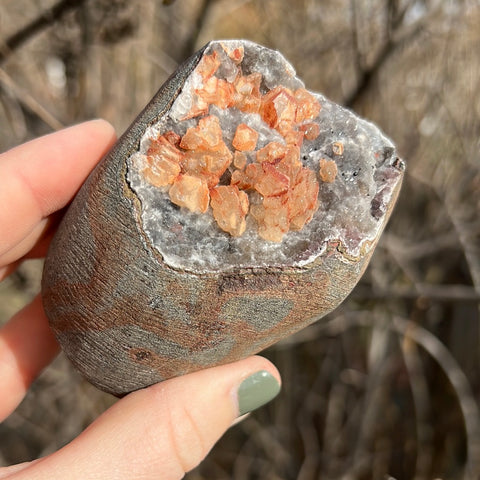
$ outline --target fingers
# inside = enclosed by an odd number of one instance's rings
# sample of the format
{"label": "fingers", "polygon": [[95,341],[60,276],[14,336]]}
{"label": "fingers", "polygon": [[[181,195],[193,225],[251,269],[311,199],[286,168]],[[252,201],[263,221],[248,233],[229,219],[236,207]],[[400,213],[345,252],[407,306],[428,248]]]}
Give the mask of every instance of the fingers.
{"label": "fingers", "polygon": [[3,267],[0,267],[0,282],[7,277],[14,271],[15,271],[18,266],[18,264],[21,262],[15,262]]}
{"label": "fingers", "polygon": [[0,225],[2,225],[2,234],[0,238],[0,268],[24,256],[48,230],[49,222],[45,219],[51,214],[68,204],[95,165],[106,152],[115,140],[115,135],[112,126],[103,120],[93,120],[29,142],[0,155]]}
{"label": "fingers", "polygon": [[27,252],[30,252],[37,242],[44,243],[43,239],[48,230],[49,219],[47,218],[38,222],[24,237],[19,239],[18,242],[2,255],[0,255],[0,265],[3,264],[8,266],[25,256]]}
{"label": "fingers", "polygon": [[37,296],[32,302],[14,316],[0,331],[0,368],[1,390],[9,394],[0,395],[0,422],[13,411],[23,398],[30,384],[45,366],[49,364],[58,352],[58,345],[50,329],[42,307],[40,296]]}
{"label": "fingers", "polygon": [[[115,136],[112,126],[102,119],[81,124],[35,140],[0,155],[0,223],[2,230],[0,237],[0,281],[13,271],[20,260],[28,254],[32,256],[44,255],[60,213],[52,214],[68,204],[95,165],[114,142]],[[0,373],[2,391],[9,393],[0,397],[0,420],[6,417],[22,399],[30,383],[58,352],[58,346],[48,326],[39,297],[15,316],[0,332]]]}
{"label": "fingers", "polygon": [[39,461],[40,460],[34,460],[30,462],[25,462],[18,464],[0,468],[0,479],[6,479],[10,478],[11,479],[13,474],[21,471],[27,468],[32,466],[35,463]]}
{"label": "fingers", "polygon": [[179,479],[201,461],[220,437],[232,424],[237,417],[269,401],[278,393],[280,386],[279,374],[272,364],[261,357],[251,357],[245,360],[179,377],[131,394],[119,401],[99,418],[75,440],[59,451],[14,475],[16,479],[30,478],[43,479],[67,478],[84,480],[102,478],[119,480],[136,478],[162,480]]}

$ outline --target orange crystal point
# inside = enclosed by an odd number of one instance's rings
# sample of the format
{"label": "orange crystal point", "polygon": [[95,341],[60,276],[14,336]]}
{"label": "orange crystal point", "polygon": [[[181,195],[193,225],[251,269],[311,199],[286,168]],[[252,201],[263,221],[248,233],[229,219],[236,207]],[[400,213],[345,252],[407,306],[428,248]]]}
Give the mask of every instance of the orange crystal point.
{"label": "orange crystal point", "polygon": [[320,167],[319,174],[322,181],[327,183],[331,183],[335,180],[338,170],[335,161],[322,158],[319,163]]}
{"label": "orange crystal point", "polygon": [[219,146],[222,141],[222,133],[218,118],[212,115],[210,115],[200,119],[197,126],[189,128],[181,140],[180,147],[187,150],[195,150],[214,151]]}
{"label": "orange crystal point", "polygon": [[291,185],[293,185],[297,175],[304,166],[300,160],[300,148],[296,146],[288,146],[284,157],[280,160],[276,166],[279,171],[286,175],[290,178]]}
{"label": "orange crystal point", "polygon": [[260,163],[266,162],[273,163],[278,163],[285,155],[287,151],[287,146],[282,144],[274,141],[269,143],[261,149],[257,151],[256,160]]}
{"label": "orange crystal point", "polygon": [[180,147],[186,149],[183,165],[185,172],[194,175],[199,175],[205,178],[209,187],[215,186],[232,161],[233,156],[223,140],[222,133],[219,121],[217,117],[210,115],[199,120],[198,125],[194,127],[189,128],[181,140]]}
{"label": "orange crystal point", "polygon": [[265,197],[276,196],[286,192],[289,189],[290,181],[289,177],[276,169],[275,166],[267,162],[263,162],[262,165],[263,173],[258,176],[254,185],[255,190]]}
{"label": "orange crystal point", "polygon": [[232,143],[233,147],[240,151],[252,151],[255,149],[258,139],[258,133],[252,128],[243,123],[240,123],[237,128]]}
{"label": "orange crystal point", "polygon": [[219,67],[221,63],[218,57],[218,53],[214,51],[211,55],[204,55],[197,68],[198,73],[199,73],[205,81],[210,78],[215,74]]}
{"label": "orange crystal point", "polygon": [[170,200],[178,206],[187,208],[193,212],[205,213],[208,209],[209,197],[209,191],[205,180],[191,175],[179,175],[173,184],[169,191]]}
{"label": "orange crystal point", "polygon": [[291,90],[282,86],[278,86],[269,92],[262,98],[261,115],[264,120],[270,127],[278,129],[285,132],[292,128],[296,114],[296,102]]}
{"label": "orange crystal point", "polygon": [[304,132],[305,138],[308,140],[313,140],[317,138],[320,132],[320,128],[318,124],[316,123],[307,123],[305,124],[304,124],[299,127],[302,132]]}
{"label": "orange crystal point", "polygon": [[200,119],[197,126],[189,128],[181,140],[180,147],[187,150],[218,151],[223,151],[226,147],[222,137],[222,132],[218,118],[213,115],[209,115]]}
{"label": "orange crystal point", "polygon": [[259,236],[265,240],[278,243],[282,241],[283,237],[289,230],[289,216],[288,195],[283,195],[281,196],[265,198],[263,204],[259,205],[253,205],[251,208],[252,215],[256,220],[258,224],[258,230]]}
{"label": "orange crystal point", "polygon": [[234,155],[233,163],[235,168],[242,170],[244,169],[247,163],[247,156],[242,152],[236,151]]}
{"label": "orange crystal point", "polygon": [[181,169],[179,164],[163,157],[149,156],[146,157],[147,165],[141,172],[148,182],[157,187],[162,187],[173,183],[174,181],[180,173]]}
{"label": "orange crystal point", "polygon": [[297,105],[295,120],[296,123],[299,123],[316,118],[319,114],[321,107],[320,103],[313,95],[303,88],[298,88],[294,94]]}
{"label": "orange crystal point", "polygon": [[[171,135],[165,134],[151,141],[147,151],[146,164],[142,172],[145,178],[154,186],[161,187],[171,184],[180,173],[181,169],[180,166],[184,157],[184,153],[174,146],[171,142],[177,139]],[[176,137],[180,138],[177,134]]]}
{"label": "orange crystal point", "polygon": [[262,80],[262,74],[258,72],[255,72],[245,76],[240,75],[235,79],[234,84],[235,89],[237,93],[243,96],[251,96],[260,98],[261,96],[260,88]]}
{"label": "orange crystal point", "polygon": [[[183,152],[177,148],[178,142],[181,137],[173,132],[168,132],[163,135],[161,135],[156,138],[151,140],[147,152],[147,156],[162,156],[167,158],[178,163],[181,162],[183,156]],[[172,134],[176,136],[174,138]]]}
{"label": "orange crystal point", "polygon": [[186,151],[185,158],[183,165],[183,169],[186,174],[202,177],[206,182],[209,188],[213,187],[218,183],[221,176],[226,170],[231,162],[231,153],[229,157],[216,152],[204,152]]}
{"label": "orange crystal point", "polygon": [[244,55],[244,47],[242,46],[235,48],[230,50],[226,45],[222,44],[222,47],[229,57],[234,63],[238,65],[239,64],[243,61]]}
{"label": "orange crystal point", "polygon": [[249,203],[248,197],[246,193],[239,190],[237,186],[233,185],[227,186],[220,186],[213,188],[210,192],[211,199],[210,202],[215,220],[220,228],[235,237],[241,236],[244,232],[246,228],[246,222],[245,218],[248,211]]}
{"label": "orange crystal point", "polygon": [[332,146],[332,150],[335,155],[343,155],[344,151],[344,147],[343,143],[339,142],[334,142]]}
{"label": "orange crystal point", "polygon": [[245,113],[259,113],[261,106],[261,96],[260,87],[262,79],[262,75],[259,73],[252,73],[246,76],[240,75],[236,78],[234,85],[235,90],[234,99],[234,106]]}
{"label": "orange crystal point", "polygon": [[234,88],[232,84],[222,79],[218,79],[217,77],[210,77],[204,84],[202,89],[195,90],[196,95],[204,102],[208,105],[214,104],[223,109],[230,107],[234,104]]}
{"label": "orange crystal point", "polygon": [[290,227],[293,230],[301,230],[313,217],[313,215],[318,208],[318,200],[319,185],[314,172],[307,168],[302,168],[297,177],[296,182],[291,191],[290,204],[291,208],[290,215],[291,222]]}

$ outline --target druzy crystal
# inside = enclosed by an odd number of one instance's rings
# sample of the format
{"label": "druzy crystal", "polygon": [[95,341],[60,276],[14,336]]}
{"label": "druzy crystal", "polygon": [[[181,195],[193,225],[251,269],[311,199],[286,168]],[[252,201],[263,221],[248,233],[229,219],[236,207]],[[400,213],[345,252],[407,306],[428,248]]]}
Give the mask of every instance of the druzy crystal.
{"label": "druzy crystal", "polygon": [[127,181],[141,204],[140,214],[142,227],[149,240],[171,267],[194,272],[211,272],[233,268],[299,266],[307,264],[326,251],[329,245],[340,246],[346,260],[360,255],[362,247],[375,239],[383,225],[382,219],[401,171],[393,166],[396,161],[393,145],[372,125],[319,95],[308,91],[285,59],[278,53],[247,41],[211,42],[192,74],[188,78],[167,114],[145,131],[138,150],[128,160]]}

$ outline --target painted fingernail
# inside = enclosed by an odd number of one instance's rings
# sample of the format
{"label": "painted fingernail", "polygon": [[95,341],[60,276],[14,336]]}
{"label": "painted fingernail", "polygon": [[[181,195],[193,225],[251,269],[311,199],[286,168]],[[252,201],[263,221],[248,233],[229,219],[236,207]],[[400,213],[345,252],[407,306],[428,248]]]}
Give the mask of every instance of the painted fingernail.
{"label": "painted fingernail", "polygon": [[277,396],[280,390],[280,385],[276,378],[267,371],[263,370],[255,373],[246,378],[240,385],[237,393],[238,397],[239,412],[239,416],[254,410],[270,401]]}

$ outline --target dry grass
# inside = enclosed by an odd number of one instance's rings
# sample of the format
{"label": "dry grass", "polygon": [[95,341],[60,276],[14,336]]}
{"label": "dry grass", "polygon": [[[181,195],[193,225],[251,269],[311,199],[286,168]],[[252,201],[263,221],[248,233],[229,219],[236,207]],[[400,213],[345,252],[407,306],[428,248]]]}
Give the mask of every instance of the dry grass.
{"label": "dry grass", "polygon": [[[329,317],[265,352],[281,370],[285,386],[279,398],[227,433],[208,458],[188,479],[383,479],[478,478],[480,474],[480,428],[479,424],[480,368],[479,304],[480,296],[480,78],[480,5],[474,1],[303,0],[296,2],[285,0],[178,0],[168,7],[154,1],[90,0],[66,13],[53,25],[41,29],[0,59],[0,150],[56,128],[92,117],[106,117],[122,132],[184,56],[211,38],[245,37],[281,50],[294,64],[307,86],[351,107],[377,123],[394,139],[409,167],[400,201],[367,273],[346,302]],[[50,452],[69,441],[114,400],[85,383],[61,356],[37,381],[20,407],[0,428],[0,465],[27,460]],[[38,287],[40,266],[24,265],[19,272],[0,285],[0,323],[28,300]],[[0,41],[5,41],[56,1],[4,0],[0,8]]]}

